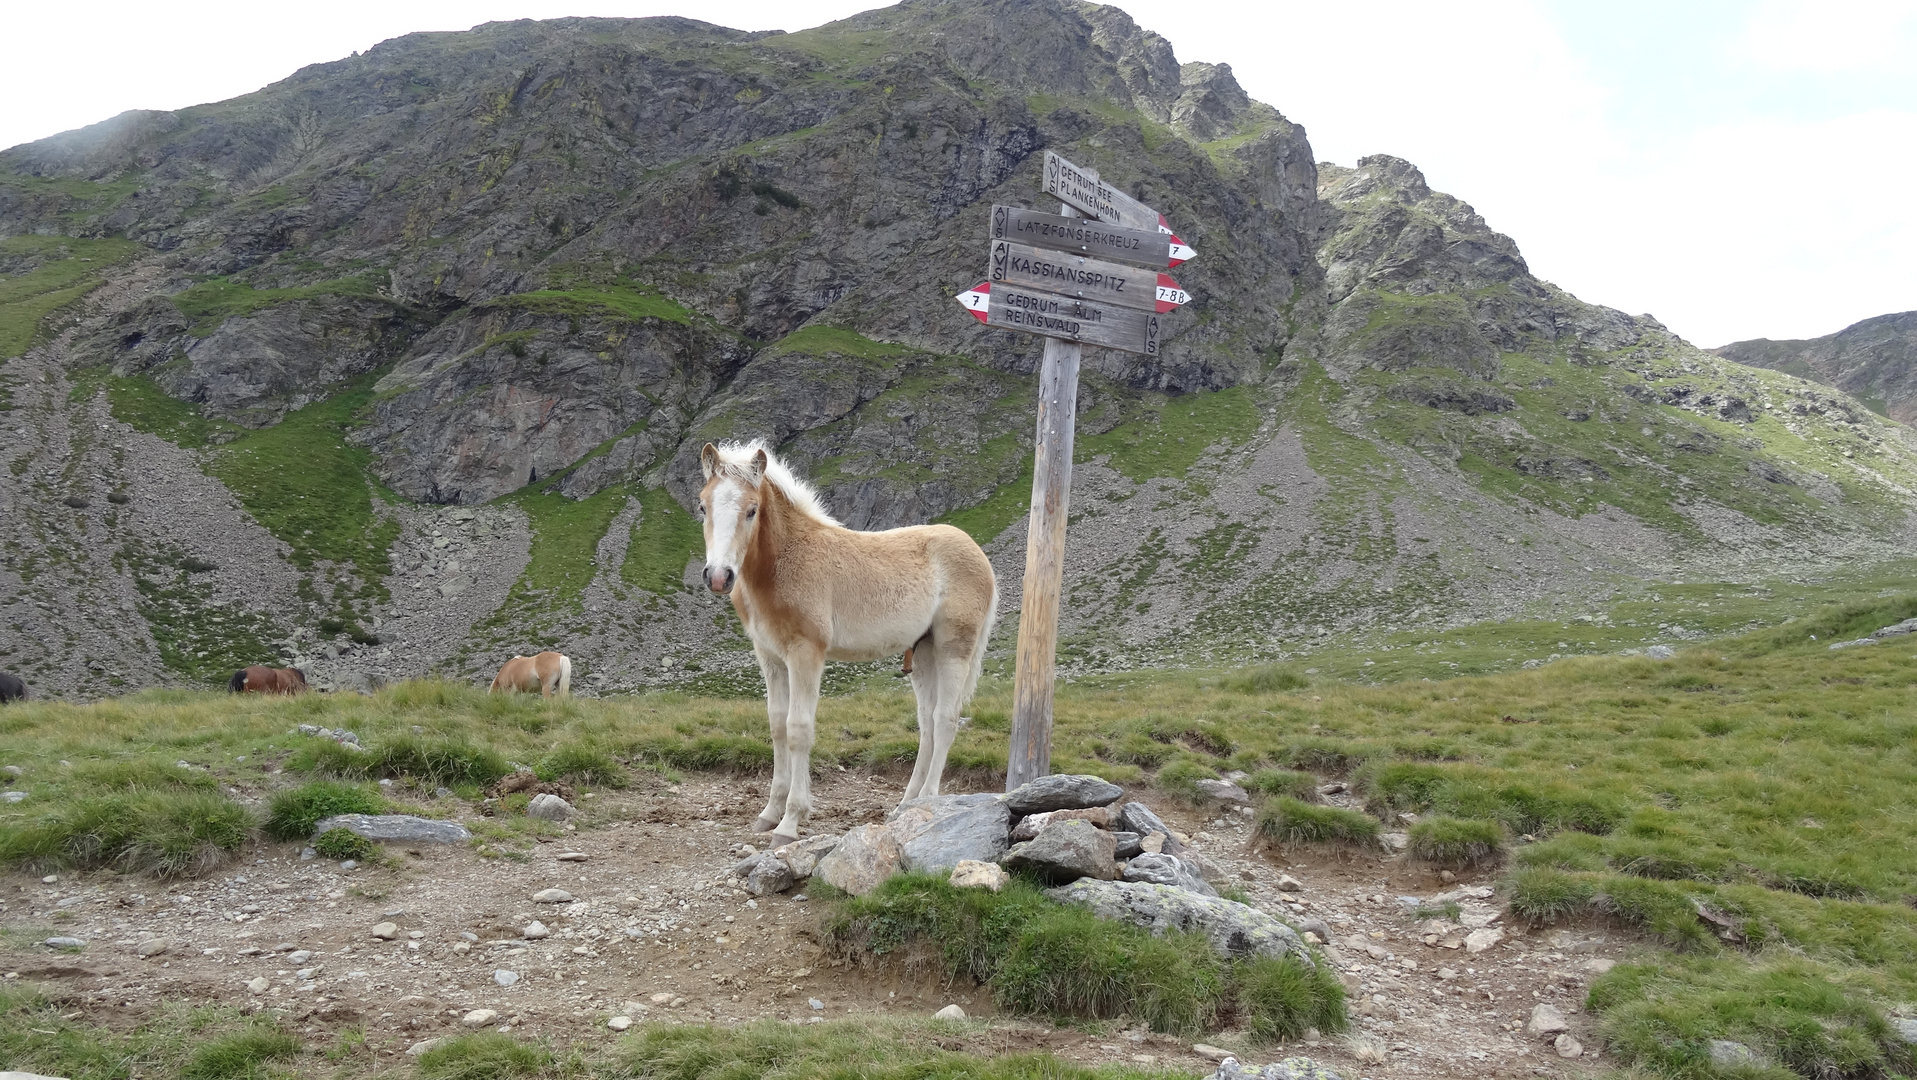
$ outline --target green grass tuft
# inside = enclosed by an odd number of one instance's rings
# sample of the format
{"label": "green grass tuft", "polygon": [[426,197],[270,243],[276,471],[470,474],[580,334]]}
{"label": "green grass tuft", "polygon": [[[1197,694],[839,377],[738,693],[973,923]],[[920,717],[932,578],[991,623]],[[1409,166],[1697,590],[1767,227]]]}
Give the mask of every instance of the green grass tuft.
{"label": "green grass tuft", "polygon": [[312,848],[321,857],[334,860],[365,859],[377,850],[374,842],[347,829],[335,827],[313,839]]}
{"label": "green grass tuft", "polygon": [[1311,681],[1288,665],[1270,664],[1252,668],[1244,669],[1227,676],[1221,681],[1225,688],[1241,694],[1270,694],[1307,688]]}
{"label": "green grass tuft", "polygon": [[188,876],[209,870],[239,849],[251,831],[252,820],[244,807],[216,793],[187,790],[134,790],[122,793],[84,795],[59,801],[38,815],[0,833],[0,864],[111,866],[168,877]]}
{"label": "green grass tuft", "polygon": [[542,780],[565,780],[578,785],[622,789],[630,782],[628,772],[616,759],[592,743],[580,741],[565,743],[557,747],[540,761],[535,770]]}
{"label": "green grass tuft", "polygon": [[264,1080],[273,1074],[268,1063],[296,1057],[303,1049],[301,1041],[293,1035],[263,1026],[215,1038],[198,1046],[179,1073],[181,1080]]}
{"label": "green grass tuft", "polygon": [[1345,987],[1327,966],[1310,967],[1290,956],[1277,958],[1262,957],[1246,962],[1238,973],[1239,1000],[1254,1035],[1265,1040],[1294,1040],[1302,1037],[1309,1027],[1328,1034],[1346,1028]]}
{"label": "green grass tuft", "polygon": [[1375,847],[1380,831],[1379,821],[1365,814],[1339,807],[1309,803],[1292,797],[1280,796],[1266,802],[1258,814],[1255,826],[1259,834],[1282,844],[1302,843],[1365,848]]}
{"label": "green grass tuft", "polygon": [[503,755],[492,749],[463,739],[437,739],[403,733],[359,751],[332,740],[316,740],[295,753],[288,763],[288,769],[356,780],[375,778],[410,778],[428,787],[467,784],[485,785],[513,771]]}
{"label": "green grass tuft", "polygon": [[537,1075],[553,1063],[552,1052],[542,1046],[524,1042],[498,1032],[482,1032],[454,1037],[420,1054],[417,1074],[424,1080],[513,1080]]}
{"label": "green grass tuft", "polygon": [[1439,865],[1458,868],[1483,866],[1501,861],[1504,855],[1505,831],[1497,822],[1439,816],[1427,818],[1414,824],[1409,831],[1409,851],[1413,857]]}
{"label": "green grass tuft", "polygon": [[1318,779],[1313,774],[1299,771],[1276,769],[1265,769],[1251,774],[1241,784],[1249,793],[1286,796],[1301,802],[1311,803],[1318,801]]}
{"label": "green grass tuft", "polygon": [[1128,1016],[1159,1030],[1193,1034],[1211,1027],[1240,987],[1243,973],[1257,972],[1244,1004],[1255,1013],[1265,1009],[1273,1029],[1289,1025],[1298,1014],[1320,1018],[1323,1031],[1343,1026],[1342,990],[1318,978],[1303,988],[1277,986],[1278,974],[1255,965],[1235,964],[1220,958],[1203,935],[1172,933],[1159,938],[1137,927],[1098,918],[1080,906],[1054,904],[1035,884],[1016,878],[1000,893],[952,888],[941,875],[900,875],[889,880],[868,896],[843,901],[826,920],[826,935],[836,953],[865,963],[893,955],[938,957],[949,978],[966,977],[989,985],[1000,1006],[1021,1013],[1092,1018]]}
{"label": "green grass tuft", "polygon": [[328,817],[344,813],[378,814],[385,811],[385,800],[371,787],[332,781],[317,781],[275,793],[270,800],[264,830],[271,839],[282,841],[304,840],[311,836],[318,822]]}

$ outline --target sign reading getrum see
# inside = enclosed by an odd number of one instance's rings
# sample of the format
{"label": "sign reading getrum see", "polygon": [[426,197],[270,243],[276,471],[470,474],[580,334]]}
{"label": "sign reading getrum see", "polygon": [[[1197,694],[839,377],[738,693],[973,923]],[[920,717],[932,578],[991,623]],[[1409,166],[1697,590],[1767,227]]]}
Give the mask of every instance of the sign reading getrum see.
{"label": "sign reading getrum see", "polygon": [[1189,301],[1189,297],[1170,276],[1105,260],[1084,257],[1006,241],[995,241],[991,246],[988,274],[991,281],[1066,295],[1071,298],[1154,311],[1162,313]]}
{"label": "sign reading getrum see", "polygon": [[978,319],[988,325],[1066,339],[1092,345],[1149,355],[1157,353],[1162,316],[1158,313],[1076,299],[1056,294],[1019,289],[1010,285],[982,282],[958,297]]}

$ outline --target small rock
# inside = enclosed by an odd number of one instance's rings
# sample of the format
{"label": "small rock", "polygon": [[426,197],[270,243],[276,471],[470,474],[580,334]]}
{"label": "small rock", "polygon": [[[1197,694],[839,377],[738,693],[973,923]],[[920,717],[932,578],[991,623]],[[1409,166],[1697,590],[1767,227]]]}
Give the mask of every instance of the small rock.
{"label": "small rock", "polygon": [[819,999],[815,998],[809,998],[807,1003],[810,1008],[815,1011],[822,1011],[825,1007],[824,1003]]}
{"label": "small rock", "polygon": [[528,940],[536,940],[548,937],[551,932],[547,926],[538,920],[532,920],[521,932],[522,938]]}
{"label": "small rock", "polygon": [[1303,883],[1288,874],[1281,874],[1276,884],[1277,890],[1285,892],[1298,892],[1303,891],[1304,887]]}
{"label": "small rock", "polygon": [[0,768],[0,772],[10,777],[17,778],[24,775],[24,771],[19,766],[13,765],[8,765]]}
{"label": "small rock", "polygon": [[1749,1047],[1740,1042],[1721,1040],[1711,1040],[1709,1047],[1710,1060],[1713,1065],[1722,1068],[1759,1065],[1763,1063],[1758,1054]]}
{"label": "small rock", "polygon": [[263,976],[259,976],[247,982],[246,986],[249,991],[254,994],[262,994],[269,988],[270,984],[269,980]]}
{"label": "small rock", "polygon": [[1138,802],[1129,802],[1119,808],[1117,823],[1124,830],[1139,833],[1143,840],[1144,850],[1155,852],[1161,850],[1152,846],[1152,836],[1157,833],[1164,853],[1177,854],[1180,844],[1173,836],[1173,830],[1146,805]]}
{"label": "small rock", "polygon": [[1653,645],[1646,649],[1645,655],[1650,659],[1657,660],[1669,660],[1675,658],[1675,652],[1672,647],[1665,645]]}
{"label": "small rock", "polygon": [[963,1020],[967,1018],[965,1011],[958,1005],[954,1003],[944,1007],[933,1014],[934,1018],[948,1020]]}
{"label": "small rock", "polygon": [[295,966],[301,966],[307,963],[312,958],[313,954],[310,950],[302,950],[293,951],[287,955],[286,960]]}
{"label": "small rock", "polygon": [[785,891],[795,884],[795,877],[789,864],[772,851],[748,856],[733,867],[733,874],[741,879],[742,885],[751,896],[756,897]]}
{"label": "small rock", "polygon": [[1037,778],[1004,795],[1003,800],[1012,817],[1019,817],[1051,810],[1074,809],[1108,805],[1123,797],[1123,789],[1099,777],[1087,775],[1059,774]]}
{"label": "small rock", "polygon": [[574,807],[564,799],[549,793],[539,793],[530,800],[526,812],[528,816],[548,820],[561,821],[571,816],[574,812]]}
{"label": "small rock", "polygon": [[572,862],[585,862],[589,860],[589,854],[582,852],[561,852],[556,857],[557,861]]}
{"label": "small rock", "polygon": [[1083,809],[1050,811],[1029,815],[1019,820],[1010,833],[1010,839],[1016,843],[1034,838],[1044,826],[1055,821],[1072,820],[1084,820],[1101,829],[1109,829],[1114,822],[1115,814],[1109,807],[1092,807]]}
{"label": "small rock", "polygon": [[1553,1044],[1556,1053],[1562,1058],[1571,1059],[1580,1057],[1584,1051],[1581,1042],[1571,1035],[1567,1033],[1558,1035]]}
{"label": "small rock", "polygon": [[457,955],[463,955],[470,952],[472,946],[470,942],[461,941],[454,944],[452,948],[453,953]]}
{"label": "small rock", "polygon": [[1409,840],[1408,833],[1400,832],[1387,832],[1379,835],[1378,840],[1381,847],[1388,853],[1400,853],[1408,850]]}
{"label": "small rock", "polygon": [[1900,1039],[1907,1044],[1917,1044],[1917,1019],[1903,1018],[1889,1018],[1889,1023]]}
{"label": "small rock", "polygon": [[1540,1003],[1534,1007],[1526,1027],[1527,1034],[1536,1037],[1548,1038],[1567,1032],[1569,1028],[1568,1022],[1560,1011],[1550,1004]]}
{"label": "small rock", "polygon": [[1131,858],[1144,852],[1141,836],[1137,833],[1123,830],[1110,830],[1114,841],[1114,850],[1115,858],[1122,860]]}
{"label": "small rock", "polygon": [[1593,975],[1602,975],[1613,969],[1616,965],[1616,960],[1598,957],[1585,960],[1581,966],[1582,970]]}
{"label": "small rock", "polygon": [[439,786],[434,789],[433,796],[440,799],[452,797],[455,793],[449,788],[443,786]]}
{"label": "small rock", "polygon": [[299,857],[301,861],[311,861],[317,858],[317,852],[315,848],[309,846],[302,849]]}
{"label": "small rock", "polygon": [[1467,953],[1472,954],[1482,953],[1505,939],[1505,933],[1502,929],[1491,927],[1473,931],[1464,938],[1464,948]]}
{"label": "small rock", "polygon": [[172,942],[165,938],[149,938],[138,943],[135,948],[135,953],[144,958],[149,958],[160,955],[168,951],[172,946]]}
{"label": "small rock", "polygon": [[631,1017],[624,1015],[611,1016],[606,1025],[613,1031],[624,1031],[632,1027],[633,1021]]}
{"label": "small rock", "polygon": [[340,870],[349,871],[356,869],[358,865],[358,861],[351,859],[340,861],[339,866]]}
{"label": "small rock", "polygon": [[[1204,1080],[1340,1080],[1339,1073],[1307,1057],[1294,1057],[1261,1067],[1240,1065],[1234,1058],[1228,1056],[1219,1065],[1215,1072],[1207,1076]],[[1322,1043],[1322,1036],[1314,1028],[1308,1029],[1304,1041],[1308,1047]]]}
{"label": "small rock", "polygon": [[445,1041],[445,1037],[438,1037],[415,1042],[404,1052],[409,1056],[417,1057],[434,1048]]}
{"label": "small rock", "polygon": [[8,790],[0,793],[0,799],[8,803],[18,803],[24,801],[28,796],[28,792],[21,790]]}
{"label": "small rock", "polygon": [[660,992],[650,996],[650,1002],[655,1005],[665,1005],[672,1000],[674,995],[668,992]]}
{"label": "small rock", "polygon": [[835,834],[819,834],[783,845],[771,852],[787,865],[795,881],[807,880],[816,873],[819,862],[837,846],[841,838]]}
{"label": "small rock", "polygon": [[566,890],[555,888],[547,888],[534,893],[531,898],[533,902],[552,904],[570,903],[576,898]]}
{"label": "small rock", "polygon": [[1197,780],[1193,784],[1204,794],[1215,801],[1243,804],[1248,804],[1250,800],[1249,792],[1238,785],[1225,780],[1205,778]]}
{"label": "small rock", "polygon": [[397,937],[399,933],[399,927],[394,923],[389,921],[376,924],[371,931],[371,937],[382,940],[391,940]]}
{"label": "small rock", "polygon": [[465,1014],[460,1022],[466,1027],[479,1028],[495,1023],[499,1015],[496,1010],[488,1009],[475,1009]]}
{"label": "small rock", "polygon": [[953,869],[948,883],[957,888],[986,888],[994,892],[1000,891],[1009,880],[1009,874],[996,863],[968,859],[960,861]]}
{"label": "small rock", "polygon": [[1221,1061],[1226,1058],[1232,1056],[1230,1052],[1220,1048],[1206,1044],[1200,1043],[1192,1045],[1192,1051],[1195,1055],[1217,1061]]}
{"label": "small rock", "polygon": [[58,949],[80,949],[85,947],[87,943],[84,939],[66,936],[54,936],[46,939],[41,943],[46,947]]}
{"label": "small rock", "polygon": [[502,987],[510,987],[517,984],[520,979],[520,975],[514,971],[503,969],[496,969],[493,975],[495,983]]}

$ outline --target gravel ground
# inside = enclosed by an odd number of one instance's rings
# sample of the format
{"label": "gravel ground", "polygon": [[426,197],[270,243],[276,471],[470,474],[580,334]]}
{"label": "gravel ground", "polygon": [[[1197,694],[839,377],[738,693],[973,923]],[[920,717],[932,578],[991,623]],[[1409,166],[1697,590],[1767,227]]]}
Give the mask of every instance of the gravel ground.
{"label": "gravel ground", "polygon": [[[457,1031],[472,1010],[494,1010],[496,1028],[584,1044],[613,1037],[607,1020],[732,1023],[763,1016],[799,1022],[873,1014],[925,1015],[952,1002],[986,1022],[990,1049],[1044,1049],[1081,1062],[1153,1062],[1202,1074],[1209,1066],[1187,1040],[1104,1025],[1084,1031],[998,1016],[985,989],[898,964],[869,969],[834,964],[817,943],[818,905],[794,895],[750,899],[724,878],[764,793],[763,782],[702,776],[683,783],[582,798],[574,828],[518,857],[486,857],[478,847],[388,846],[385,859],[348,870],[330,860],[301,860],[298,846],[260,845],[209,878],[174,884],[104,872],[64,873],[49,882],[14,871],[0,877],[0,972],[37,985],[90,1020],[122,1028],[140,1022],[162,1000],[206,1001],[280,1012],[311,1041],[358,1024],[381,1054],[398,1057],[417,1042]],[[1306,1052],[1352,1076],[1567,1075],[1572,1062],[1521,1028],[1539,1002],[1558,1006],[1585,1047],[1596,1046],[1578,1006],[1592,970],[1632,945],[1613,931],[1585,928],[1529,933],[1507,925],[1484,880],[1445,881],[1401,858],[1254,851],[1249,821],[1235,809],[1167,813],[1267,911],[1324,919],[1335,935],[1329,951],[1352,995],[1353,1035],[1240,1056],[1265,1059]],[[838,772],[819,781],[817,833],[883,819],[901,791],[897,779]],[[1459,923],[1441,927],[1415,919],[1397,899],[1463,889]],[[1476,926],[1505,929],[1503,941],[1474,954],[1461,941]],[[36,943],[54,934],[87,940],[84,950],[66,954]],[[571,903],[534,903],[532,894],[555,887],[573,895]],[[1205,1041],[1238,1050],[1246,1044],[1228,1031]],[[543,939],[524,936],[534,919],[551,930]],[[1279,889],[1283,874],[1303,883],[1299,892]],[[469,806],[460,815],[484,830]],[[388,921],[392,940],[373,936]]]}

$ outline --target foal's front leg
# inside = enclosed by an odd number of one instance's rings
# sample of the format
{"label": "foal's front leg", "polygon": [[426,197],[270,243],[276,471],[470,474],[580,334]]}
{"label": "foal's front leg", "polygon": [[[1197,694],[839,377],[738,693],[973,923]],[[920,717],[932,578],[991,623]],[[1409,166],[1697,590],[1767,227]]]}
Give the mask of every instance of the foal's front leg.
{"label": "foal's front leg", "polygon": [[817,709],[824,663],[823,650],[803,646],[785,656],[790,688],[785,728],[786,767],[790,792],[785,796],[784,814],[772,839],[774,845],[795,841],[811,809],[809,756],[815,739]]}
{"label": "foal's front leg", "polygon": [[774,829],[785,814],[791,775],[790,756],[787,747],[787,719],[790,696],[788,671],[785,664],[777,657],[762,649],[756,649],[756,655],[766,684],[768,716],[774,763],[774,770],[766,805],[752,825],[752,832],[761,833]]}

